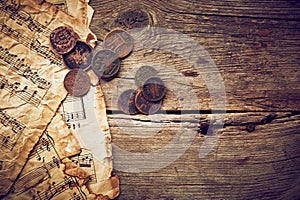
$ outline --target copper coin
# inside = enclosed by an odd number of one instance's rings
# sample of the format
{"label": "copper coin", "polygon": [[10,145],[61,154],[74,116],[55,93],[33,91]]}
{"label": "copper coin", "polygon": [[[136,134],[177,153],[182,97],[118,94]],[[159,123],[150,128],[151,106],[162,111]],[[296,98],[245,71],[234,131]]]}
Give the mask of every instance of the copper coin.
{"label": "copper coin", "polygon": [[58,53],[59,54],[64,54],[69,52],[73,49],[76,44],[77,39],[77,35],[73,30],[72,28],[65,26],[60,26],[52,31],[50,35],[50,43],[54,51]]}
{"label": "copper coin", "polygon": [[90,78],[88,74],[84,71],[80,69],[71,69],[66,75],[64,79],[64,86],[65,88],[68,92],[70,94],[73,96],[78,97],[84,96],[89,91],[90,87]]}
{"label": "copper coin", "polygon": [[141,90],[139,90],[136,95],[135,102],[135,104],[138,110],[142,113],[147,115],[156,113],[156,112],[160,110],[162,102],[163,101],[152,102],[147,100],[144,96]]}
{"label": "copper coin", "polygon": [[143,66],[139,68],[135,74],[135,82],[138,87],[139,87],[143,86],[145,81],[149,78],[153,76],[156,76],[158,72],[152,67],[150,66]]}
{"label": "copper coin", "polygon": [[143,86],[142,87],[142,91],[145,98],[149,101],[157,101],[162,100],[166,93],[166,89],[163,82],[160,78],[156,77],[151,77],[145,81]]}
{"label": "copper coin", "polygon": [[93,58],[92,64],[92,68],[94,72],[99,78],[106,79],[110,79],[115,76],[118,72],[120,68],[120,64],[121,62],[117,55],[113,52],[110,50],[101,50],[95,54]]}
{"label": "copper coin", "polygon": [[127,114],[137,114],[139,112],[136,107],[135,104],[135,99],[137,92],[135,90],[131,89],[124,91],[119,97],[118,102],[118,106],[121,111]]}
{"label": "copper coin", "polygon": [[105,36],[104,41],[104,48],[107,49],[114,51],[119,57],[119,58],[123,58],[129,55],[130,53],[133,49],[133,39],[130,35],[129,33],[122,29],[114,29]]}
{"label": "copper coin", "polygon": [[81,41],[77,41],[75,47],[69,52],[63,55],[63,60],[66,66],[70,69],[81,68],[79,69],[85,70],[89,68],[90,66],[93,55],[92,47],[87,44],[86,43]]}

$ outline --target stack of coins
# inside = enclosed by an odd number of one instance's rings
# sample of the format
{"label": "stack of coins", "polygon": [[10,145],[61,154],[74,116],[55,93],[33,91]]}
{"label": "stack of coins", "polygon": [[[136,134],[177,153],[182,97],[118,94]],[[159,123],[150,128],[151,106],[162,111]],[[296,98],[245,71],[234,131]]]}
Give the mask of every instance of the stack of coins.
{"label": "stack of coins", "polygon": [[88,93],[91,83],[90,78],[86,72],[90,67],[93,56],[93,50],[91,46],[84,42],[79,40],[78,34],[70,27],[64,26],[60,26],[52,31],[50,35],[50,43],[52,48],[56,53],[61,55],[63,59],[64,63],[70,70],[66,75],[64,79],[64,86],[68,93],[73,96],[78,97],[83,96]]}
{"label": "stack of coins", "polygon": [[150,115],[158,112],[161,108],[163,100],[166,94],[166,88],[163,82],[160,78],[156,76],[158,71],[149,66],[142,66],[136,73],[135,78],[135,82],[138,87],[136,90],[131,89],[123,92],[119,97],[118,102],[118,106],[121,111],[127,114],[134,114],[141,113],[146,115]]}
{"label": "stack of coins", "polygon": [[121,64],[121,60],[128,56],[133,50],[133,39],[128,32],[122,29],[118,28],[113,30],[106,35],[104,39],[104,46],[103,44],[104,49],[99,51],[94,55],[92,63],[92,68],[94,72],[98,77],[99,79],[110,80],[114,78],[118,72],[120,68]]}

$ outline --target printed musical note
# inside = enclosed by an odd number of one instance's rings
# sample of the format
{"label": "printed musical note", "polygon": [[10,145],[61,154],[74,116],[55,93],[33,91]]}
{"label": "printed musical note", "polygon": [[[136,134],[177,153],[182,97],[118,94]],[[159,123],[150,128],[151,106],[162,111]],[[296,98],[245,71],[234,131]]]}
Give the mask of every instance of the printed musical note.
{"label": "printed musical note", "polygon": [[[20,83],[18,82],[11,83],[6,79],[3,76],[2,79],[0,81],[0,89],[3,89],[9,92],[11,97],[14,96],[16,96],[27,103],[34,105],[36,107],[38,107],[40,104],[45,95],[45,92],[42,98],[38,97],[37,96],[38,92],[36,90],[32,91],[29,90],[27,86],[26,90],[24,89],[19,90]],[[1,79],[1,75],[0,77]]]}
{"label": "printed musical note", "polygon": [[72,162],[78,166],[84,168],[90,168],[90,170],[89,170],[91,173],[88,180],[91,183],[95,183],[97,182],[96,173],[93,157],[93,155],[89,153],[85,154],[80,154],[76,156],[72,157],[71,158]]}
{"label": "printed musical note", "polygon": [[60,109],[60,112],[62,115],[69,128],[74,130],[80,128],[80,120],[82,120],[86,119],[86,116],[85,109],[82,97],[77,97],[67,96]]}
{"label": "printed musical note", "polygon": [[40,33],[44,33],[48,35],[51,33],[51,30],[37,21],[32,18],[27,12],[23,11],[21,11],[11,5],[5,5],[5,4],[2,0],[0,5],[3,11],[8,15],[10,19],[14,21],[18,24],[22,26],[23,25],[27,26],[30,30],[36,32]]}
{"label": "printed musical note", "polygon": [[25,174],[20,177],[15,183],[14,185],[14,189],[13,193],[15,193],[18,195],[22,194],[37,183],[41,183],[51,178],[51,170],[55,169],[58,166],[52,161],[47,162],[49,163],[44,163],[43,165],[33,169],[29,171]]}
{"label": "printed musical note", "polygon": [[59,195],[60,194],[68,190],[72,190],[76,189],[75,191],[77,190],[76,194],[80,195],[81,199],[85,199],[82,193],[83,193],[79,187],[77,182],[75,178],[65,176],[63,181],[60,182],[56,184],[57,183],[52,183],[52,186],[50,187],[46,190],[41,192],[42,191],[37,191],[36,195],[33,195],[32,198],[33,199],[43,200],[47,200]]}
{"label": "printed musical note", "polygon": [[24,57],[23,59],[17,58],[19,57],[15,54],[13,54],[9,53],[8,49],[4,48],[1,45],[0,47],[0,59],[4,62],[8,64],[5,66],[14,72],[15,72],[19,75],[20,75],[29,80],[33,83],[37,85],[39,88],[44,89],[48,89],[50,88],[52,84],[48,81],[38,75],[37,71],[32,70],[30,65],[25,63],[24,61]]}
{"label": "printed musical note", "polygon": [[5,34],[15,40],[21,44],[22,44],[33,51],[37,53],[44,58],[50,61],[51,63],[61,67],[63,66],[63,63],[62,58],[55,54],[49,47],[43,46],[36,40],[33,41],[33,40],[23,35],[16,30],[10,27],[5,24],[2,24],[1,27],[1,32]]}

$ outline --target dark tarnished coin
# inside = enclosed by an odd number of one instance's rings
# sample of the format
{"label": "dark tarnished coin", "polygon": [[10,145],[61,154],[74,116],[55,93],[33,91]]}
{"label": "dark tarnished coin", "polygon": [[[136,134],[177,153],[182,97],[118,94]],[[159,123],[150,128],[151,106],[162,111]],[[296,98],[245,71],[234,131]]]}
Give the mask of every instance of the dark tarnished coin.
{"label": "dark tarnished coin", "polygon": [[50,35],[50,43],[54,51],[58,53],[59,54],[64,54],[69,52],[73,49],[76,44],[77,39],[77,35],[73,30],[72,28],[65,26],[60,26],[52,31]]}
{"label": "dark tarnished coin", "polygon": [[136,95],[135,102],[135,104],[138,110],[142,113],[147,115],[156,113],[156,112],[160,110],[161,107],[162,101],[153,102],[146,100],[141,90],[139,90]]}
{"label": "dark tarnished coin", "polygon": [[116,54],[110,50],[101,50],[95,54],[93,58],[92,64],[92,68],[94,72],[99,78],[106,79],[110,79],[115,76],[118,72],[120,68],[120,60]]}
{"label": "dark tarnished coin", "polygon": [[81,68],[79,69],[85,70],[89,68],[91,63],[92,57],[93,59],[93,54],[92,47],[87,44],[86,43],[81,41],[77,41],[75,47],[69,52],[63,55],[63,60],[66,66],[70,69]]}
{"label": "dark tarnished coin", "polygon": [[64,79],[64,86],[68,93],[72,95],[72,96],[79,97],[83,96],[89,91],[90,87],[90,78],[88,74],[84,71],[80,69],[71,69],[66,75]]}
{"label": "dark tarnished coin", "polygon": [[129,55],[130,53],[133,49],[133,39],[130,35],[129,33],[122,29],[114,29],[105,36],[104,41],[104,48],[107,49],[114,51],[119,57],[119,58],[123,58]]}
{"label": "dark tarnished coin", "polygon": [[150,21],[149,20],[148,14],[142,10],[138,9],[134,9],[136,10],[129,10],[124,12],[120,14],[119,15],[115,21],[118,24],[123,27],[127,29],[138,28],[140,28],[148,26]]}
{"label": "dark tarnished coin", "polygon": [[145,98],[149,101],[157,101],[162,100],[166,93],[166,89],[163,82],[160,78],[156,77],[151,77],[145,81],[143,86],[142,87],[142,91]]}
{"label": "dark tarnished coin", "polygon": [[143,86],[144,82],[149,78],[157,75],[158,72],[152,67],[150,66],[143,66],[139,68],[135,74],[135,82],[138,87],[139,87]]}
{"label": "dark tarnished coin", "polygon": [[135,99],[137,92],[135,90],[131,89],[124,91],[119,97],[118,102],[118,106],[121,111],[127,114],[137,114],[139,112],[136,107],[135,104]]}

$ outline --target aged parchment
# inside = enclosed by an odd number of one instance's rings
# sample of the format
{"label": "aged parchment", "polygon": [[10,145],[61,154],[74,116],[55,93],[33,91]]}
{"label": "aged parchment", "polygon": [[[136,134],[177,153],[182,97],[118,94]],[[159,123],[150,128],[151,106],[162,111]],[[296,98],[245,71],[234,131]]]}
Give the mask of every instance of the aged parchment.
{"label": "aged parchment", "polygon": [[111,137],[107,120],[105,103],[103,94],[100,85],[92,87],[87,95],[81,98],[68,97],[63,104],[60,110],[73,133],[78,139],[82,148],[82,151],[80,155],[64,159],[63,162],[66,166],[65,173],[71,176],[75,176],[81,179],[85,179],[86,184],[83,188],[83,191],[88,191],[89,199],[101,198],[106,196],[112,199],[118,196],[119,192],[119,182],[118,177],[111,177],[111,173],[113,168],[112,161],[112,152]]}
{"label": "aged parchment", "polygon": [[[74,137],[65,123],[60,113],[56,113],[55,117],[53,118],[46,131],[44,132],[42,137],[34,148],[29,157],[29,159],[16,182],[14,184],[8,196],[7,196],[2,199],[12,199],[16,200],[33,199],[34,195],[38,199],[62,199],[62,196],[67,196],[72,197],[74,192],[79,194],[83,194],[75,179],[67,176],[63,172],[64,166],[61,162],[62,159],[79,154],[81,151],[78,141]],[[73,187],[75,189],[69,188],[69,183],[65,183],[66,176],[69,181],[74,180]],[[61,187],[66,187],[66,190],[62,190]]]}
{"label": "aged parchment", "polygon": [[72,26],[81,39],[89,43],[93,46],[96,38],[86,26],[79,23],[77,19],[71,17],[53,5],[43,1],[21,0],[19,5],[15,5],[9,1],[1,1],[0,6],[1,9],[0,18],[1,31],[0,36],[0,62],[0,95],[1,99],[0,114],[1,123],[0,130],[1,143],[0,168],[0,176],[1,180],[0,185],[1,190],[0,195],[7,193],[13,182],[21,170],[31,150],[53,117],[60,103],[66,97],[66,92],[62,85],[63,78],[68,71],[63,65],[61,57],[55,54],[50,50],[48,37],[51,31],[57,27],[63,25],[67,25]]}

